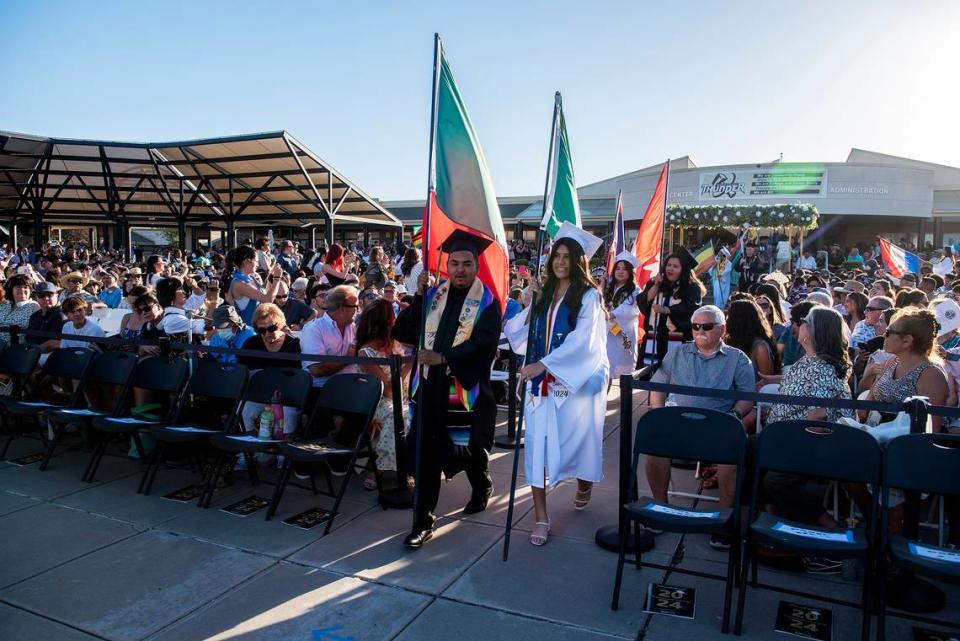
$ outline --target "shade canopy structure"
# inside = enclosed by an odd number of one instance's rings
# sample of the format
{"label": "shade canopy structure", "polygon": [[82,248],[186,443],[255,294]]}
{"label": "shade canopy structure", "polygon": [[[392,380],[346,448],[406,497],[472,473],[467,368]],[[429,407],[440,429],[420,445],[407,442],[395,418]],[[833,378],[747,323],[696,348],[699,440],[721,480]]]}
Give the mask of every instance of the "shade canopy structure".
{"label": "shade canopy structure", "polygon": [[127,229],[131,226],[177,226],[182,243],[187,225],[226,229],[230,239],[237,227],[282,225],[308,227],[321,224],[330,243],[335,222],[402,227],[402,223],[380,204],[285,131],[176,142],[138,143],[52,138],[0,131],[0,222],[33,224],[35,241],[39,245],[42,225],[113,224]]}

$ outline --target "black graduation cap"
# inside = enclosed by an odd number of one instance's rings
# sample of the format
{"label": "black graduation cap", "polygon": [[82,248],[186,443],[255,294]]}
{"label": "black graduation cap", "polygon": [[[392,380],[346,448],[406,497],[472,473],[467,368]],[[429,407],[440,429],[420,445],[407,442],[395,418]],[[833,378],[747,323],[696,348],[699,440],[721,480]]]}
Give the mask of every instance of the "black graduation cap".
{"label": "black graduation cap", "polygon": [[467,251],[478,257],[493,241],[460,229],[456,229],[444,240],[440,246],[440,250],[449,254],[458,251]]}
{"label": "black graduation cap", "polygon": [[694,271],[698,265],[698,261],[690,251],[683,247],[677,254],[683,266],[687,267],[690,271]]}

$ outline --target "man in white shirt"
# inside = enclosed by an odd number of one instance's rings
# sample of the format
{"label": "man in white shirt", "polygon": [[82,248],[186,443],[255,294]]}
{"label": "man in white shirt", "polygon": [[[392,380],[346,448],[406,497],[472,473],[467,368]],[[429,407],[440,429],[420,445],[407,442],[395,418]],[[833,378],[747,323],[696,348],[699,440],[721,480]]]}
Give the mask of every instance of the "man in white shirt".
{"label": "man in white shirt", "polygon": [[817,265],[816,260],[809,249],[805,249],[801,258],[799,267],[802,269],[813,270],[817,270]]}
{"label": "man in white shirt", "polygon": [[[354,320],[359,310],[359,302],[357,290],[351,286],[341,285],[328,291],[326,298],[326,314],[305,326],[301,335],[301,353],[306,354],[315,354],[335,356],[355,356],[354,346],[356,330]],[[313,383],[314,387],[322,387],[328,378],[337,373],[354,371],[354,366],[337,363],[324,363],[304,361],[303,366],[314,378]]]}

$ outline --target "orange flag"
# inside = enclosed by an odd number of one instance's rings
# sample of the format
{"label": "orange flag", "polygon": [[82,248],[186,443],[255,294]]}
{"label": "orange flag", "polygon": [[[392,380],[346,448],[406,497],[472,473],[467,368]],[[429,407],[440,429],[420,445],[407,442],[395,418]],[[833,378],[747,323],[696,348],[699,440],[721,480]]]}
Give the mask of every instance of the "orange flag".
{"label": "orange flag", "polygon": [[669,160],[662,170],[652,197],[644,214],[634,246],[633,251],[638,260],[638,267],[636,271],[635,278],[638,289],[642,290],[650,279],[655,277],[659,272],[663,239],[669,164]]}

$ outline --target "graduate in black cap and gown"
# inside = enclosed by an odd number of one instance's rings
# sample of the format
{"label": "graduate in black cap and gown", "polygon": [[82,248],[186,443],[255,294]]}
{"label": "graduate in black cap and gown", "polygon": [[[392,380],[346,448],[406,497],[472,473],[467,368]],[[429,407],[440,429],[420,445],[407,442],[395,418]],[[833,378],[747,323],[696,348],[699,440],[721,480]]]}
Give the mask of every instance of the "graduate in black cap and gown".
{"label": "graduate in black cap and gown", "polygon": [[398,316],[393,332],[394,338],[404,343],[419,345],[423,305],[427,306],[423,345],[417,356],[419,367],[415,367],[410,396],[413,401],[418,401],[417,387],[423,385],[422,407],[419,401],[414,409],[410,443],[416,443],[417,412],[422,411],[423,442],[417,481],[419,498],[413,529],[403,543],[408,547],[417,549],[431,538],[441,483],[441,473],[448,478],[464,470],[472,487],[472,496],[462,512],[469,515],[484,510],[494,488],[487,469],[488,455],[493,443],[497,410],[490,380],[490,370],[497,350],[501,329],[501,307],[493,291],[478,278],[479,255],[491,241],[458,229],[439,248],[446,253],[448,279],[428,289],[428,273],[424,270],[418,279],[414,302]]}
{"label": "graduate in black cap and gown", "polygon": [[643,292],[637,299],[638,306],[645,319],[645,330],[654,337],[657,358],[661,361],[667,350],[670,339],[676,342],[687,342],[692,340],[691,318],[693,313],[700,305],[706,290],[695,274],[696,261],[690,253],[682,249],[667,257],[662,271],[648,282]]}

